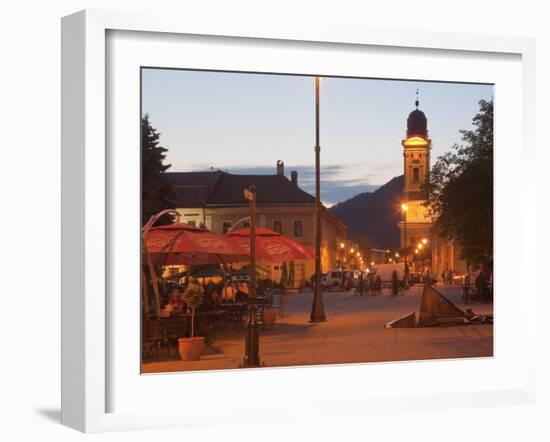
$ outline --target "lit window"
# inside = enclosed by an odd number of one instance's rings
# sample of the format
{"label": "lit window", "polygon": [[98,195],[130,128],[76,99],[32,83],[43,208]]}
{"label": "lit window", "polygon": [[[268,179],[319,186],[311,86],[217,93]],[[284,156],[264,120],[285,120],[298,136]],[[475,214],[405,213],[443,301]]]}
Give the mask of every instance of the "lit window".
{"label": "lit window", "polygon": [[413,181],[419,181],[419,168],[413,168]]}

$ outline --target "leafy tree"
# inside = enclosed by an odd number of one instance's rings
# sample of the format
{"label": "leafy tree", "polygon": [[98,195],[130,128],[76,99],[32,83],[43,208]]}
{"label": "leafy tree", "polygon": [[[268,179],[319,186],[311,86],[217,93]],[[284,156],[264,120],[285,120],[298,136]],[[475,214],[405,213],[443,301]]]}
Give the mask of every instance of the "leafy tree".
{"label": "leafy tree", "polygon": [[[172,208],[174,199],[174,192],[171,184],[168,180],[165,174],[166,170],[170,168],[171,164],[163,164],[166,156],[167,149],[159,145],[159,140],[160,134],[150,123],[149,115],[145,114],[141,120],[141,137],[142,191],[142,225],[146,223],[150,217],[162,210]],[[171,217],[163,217],[159,222],[159,224],[172,222]]]}
{"label": "leafy tree", "polygon": [[437,234],[457,241],[462,246],[462,257],[470,263],[486,263],[492,260],[493,254],[493,101],[480,100],[480,110],[473,118],[474,130],[461,130],[463,144],[453,146],[452,150],[439,158],[433,167],[425,185],[428,195],[427,205],[434,220],[434,227]]}

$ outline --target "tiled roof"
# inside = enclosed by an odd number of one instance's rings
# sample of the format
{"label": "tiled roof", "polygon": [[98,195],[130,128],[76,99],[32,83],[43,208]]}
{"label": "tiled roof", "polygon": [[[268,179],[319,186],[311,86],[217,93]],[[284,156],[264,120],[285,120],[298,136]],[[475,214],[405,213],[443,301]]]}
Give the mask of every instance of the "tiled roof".
{"label": "tiled roof", "polygon": [[201,206],[212,206],[243,205],[247,204],[243,194],[243,189],[253,184],[256,188],[257,204],[262,205],[276,204],[281,205],[309,205],[314,204],[316,198],[304,191],[283,175],[243,175],[233,174],[221,171],[213,171],[211,172],[173,172],[166,174],[175,186],[208,186],[208,191],[204,201],[201,197]]}

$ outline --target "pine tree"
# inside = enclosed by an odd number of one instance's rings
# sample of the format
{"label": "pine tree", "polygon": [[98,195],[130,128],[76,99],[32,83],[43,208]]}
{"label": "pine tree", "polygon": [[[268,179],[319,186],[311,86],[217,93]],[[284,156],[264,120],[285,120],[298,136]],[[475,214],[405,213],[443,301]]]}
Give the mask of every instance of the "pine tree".
{"label": "pine tree", "polygon": [[283,261],[282,268],[280,283],[281,287],[286,288],[288,287],[288,275],[289,277],[287,263]]}
{"label": "pine tree", "polygon": [[[171,184],[164,173],[172,166],[164,163],[166,156],[167,149],[159,145],[160,133],[151,125],[148,113],[141,118],[141,172],[142,186],[141,190],[142,196],[142,226],[146,223],[151,216],[165,209],[173,208],[174,192]],[[172,221],[171,217],[163,217],[158,223],[168,223]]]}

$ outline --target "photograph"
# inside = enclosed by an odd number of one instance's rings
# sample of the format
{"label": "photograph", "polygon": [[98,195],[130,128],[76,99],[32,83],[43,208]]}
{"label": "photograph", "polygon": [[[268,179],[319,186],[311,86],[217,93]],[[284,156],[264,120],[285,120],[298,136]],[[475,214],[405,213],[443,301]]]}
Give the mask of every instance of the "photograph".
{"label": "photograph", "polygon": [[493,192],[493,84],[332,76],[141,67],[141,223],[140,296],[141,344],[141,374],[202,371],[493,357]]}

